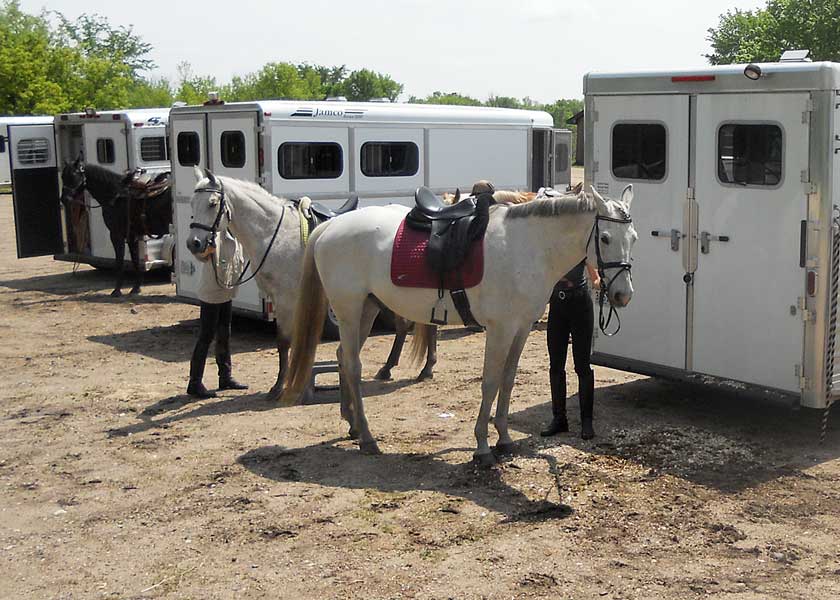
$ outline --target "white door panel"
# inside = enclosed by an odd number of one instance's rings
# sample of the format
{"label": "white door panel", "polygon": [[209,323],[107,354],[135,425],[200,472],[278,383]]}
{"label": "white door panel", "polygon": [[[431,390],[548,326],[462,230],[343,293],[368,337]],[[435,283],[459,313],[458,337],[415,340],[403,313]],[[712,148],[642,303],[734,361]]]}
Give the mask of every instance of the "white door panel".
{"label": "white door panel", "polygon": [[[86,164],[95,164],[118,174],[122,175],[129,169],[128,158],[128,150],[124,123],[111,121],[111,123],[86,123],[83,129],[84,133],[85,160]],[[115,255],[108,230],[104,222],[101,210],[89,210],[90,244],[92,256],[114,259]],[[110,140],[113,144],[113,163],[102,159],[111,158],[97,155],[97,140]],[[130,253],[126,245],[124,260],[130,263]],[[91,195],[85,194],[90,202]],[[96,206],[97,202],[93,201],[89,203]]]}
{"label": "white door panel", "polygon": [[[673,251],[669,235],[652,236],[652,232],[682,231],[688,181],[689,98],[684,95],[667,96],[623,97],[596,97],[593,105],[599,116],[594,125],[594,159],[597,165],[592,180],[598,191],[616,199],[628,183],[633,183],[634,195],[631,213],[639,238],[633,250],[632,275],[634,295],[630,305],[620,310],[621,332],[613,337],[598,335],[595,342],[595,350],[601,353],[681,369],[685,367],[686,304],[683,259],[686,245],[679,239],[679,249]],[[613,133],[615,125],[661,125],[665,130],[665,175],[659,180],[644,179],[648,167],[639,163],[638,168],[619,167],[617,175],[613,168]]]}
{"label": "white door panel", "polygon": [[[707,253],[699,252],[695,286],[693,369],[699,372],[796,392],[800,391],[794,366],[802,362],[803,323],[796,309],[798,298],[804,295],[805,275],[799,263],[800,221],[806,218],[806,198],[800,174],[808,168],[808,125],[801,122],[810,95],[804,93],[699,96],[697,106],[697,173],[696,196],[699,214],[698,233],[729,237],[727,241],[710,240]],[[742,134],[751,126],[755,132],[773,130],[781,132],[781,182],[775,183],[777,164],[757,159],[772,152],[770,145],[780,143],[775,133],[768,137],[752,134],[731,139],[724,135],[724,146],[718,147],[721,128],[741,127]],[[721,182],[719,167],[727,177],[748,178],[751,182],[766,177],[771,185],[747,185]]]}

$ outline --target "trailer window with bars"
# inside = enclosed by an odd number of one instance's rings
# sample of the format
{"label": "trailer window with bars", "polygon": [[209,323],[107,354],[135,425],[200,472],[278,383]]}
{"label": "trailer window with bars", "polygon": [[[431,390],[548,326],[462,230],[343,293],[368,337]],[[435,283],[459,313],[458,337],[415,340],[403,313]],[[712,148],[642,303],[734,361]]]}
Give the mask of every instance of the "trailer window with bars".
{"label": "trailer window with bars", "polygon": [[415,175],[419,169],[419,148],[414,142],[366,142],[361,147],[361,158],[360,165],[362,173],[368,177],[399,177]]}
{"label": "trailer window with bars", "polygon": [[198,133],[194,132],[180,132],[176,139],[178,163],[182,166],[194,166],[199,165],[201,156],[200,149],[200,141]]}
{"label": "trailer window with bars", "polygon": [[343,154],[341,145],[333,142],[287,142],[280,145],[278,149],[278,167],[280,175],[285,179],[334,179],[340,177],[343,172]]}
{"label": "trailer window with bars", "polygon": [[157,136],[153,137],[143,137],[140,141],[140,154],[142,162],[157,162],[166,161],[168,157],[167,139],[163,136]]}
{"label": "trailer window with bars", "polygon": [[783,133],[780,126],[772,124],[750,124],[728,123],[721,126],[718,131],[718,176],[721,182],[727,184],[765,186],[771,187],[778,186],[782,180],[783,158]]}
{"label": "trailer window with bars", "polygon": [[619,179],[628,179],[660,181],[665,179],[667,171],[667,132],[665,126],[659,123],[619,123],[614,126],[612,132],[612,174]]}
{"label": "trailer window with bars", "polygon": [[243,131],[224,131],[221,135],[220,139],[222,164],[228,168],[240,168],[244,166],[246,162],[246,143]]}
{"label": "trailer window with bars", "polygon": [[22,165],[37,165],[47,163],[50,159],[49,141],[45,138],[27,138],[19,140],[16,147],[17,162]]}
{"label": "trailer window with bars", "polygon": [[115,161],[115,148],[113,139],[109,138],[100,138],[96,140],[96,148],[97,162],[100,164],[113,164]]}

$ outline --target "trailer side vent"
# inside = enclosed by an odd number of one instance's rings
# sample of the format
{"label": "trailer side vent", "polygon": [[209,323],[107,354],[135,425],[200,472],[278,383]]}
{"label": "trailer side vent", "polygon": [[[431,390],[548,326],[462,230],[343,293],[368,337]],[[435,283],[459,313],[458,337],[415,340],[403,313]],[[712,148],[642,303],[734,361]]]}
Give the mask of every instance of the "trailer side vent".
{"label": "trailer side vent", "polygon": [[50,157],[48,141],[46,138],[29,138],[21,139],[17,144],[16,154],[18,162],[22,165],[37,165],[47,163]]}
{"label": "trailer side vent", "polygon": [[826,387],[829,400],[840,395],[840,355],[837,351],[840,346],[840,340],[838,340],[838,304],[840,304],[840,207],[834,206],[835,213],[832,230],[832,241],[829,310],[829,324],[826,353]]}

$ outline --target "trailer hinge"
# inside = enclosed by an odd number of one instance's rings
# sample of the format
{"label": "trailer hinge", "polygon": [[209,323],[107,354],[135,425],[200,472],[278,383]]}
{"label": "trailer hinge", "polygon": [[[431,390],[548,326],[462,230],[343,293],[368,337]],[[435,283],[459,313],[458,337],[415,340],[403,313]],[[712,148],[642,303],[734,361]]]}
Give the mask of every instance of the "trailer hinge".
{"label": "trailer hinge", "polygon": [[802,114],[802,124],[810,124],[811,118],[811,114],[814,110],[814,104],[812,99],[808,99],[806,102],[806,107]]}
{"label": "trailer hinge", "polygon": [[259,134],[264,134],[266,130],[266,128],[264,124],[261,124],[256,127],[256,132]]}
{"label": "trailer hinge", "polygon": [[803,374],[801,364],[795,364],[795,375],[798,379],[799,383],[799,389],[803,391],[809,389],[810,389],[810,380]]}
{"label": "trailer hinge", "polygon": [[256,183],[262,186],[266,183],[266,176],[264,175],[260,175],[256,177]]}
{"label": "trailer hinge", "polygon": [[687,190],[686,198],[689,200],[694,200],[695,198],[695,192],[694,188],[690,187]]}
{"label": "trailer hinge", "polygon": [[804,322],[812,322],[816,320],[816,316],[814,311],[807,309],[806,298],[802,297],[797,297],[797,306],[800,312],[801,318]]}

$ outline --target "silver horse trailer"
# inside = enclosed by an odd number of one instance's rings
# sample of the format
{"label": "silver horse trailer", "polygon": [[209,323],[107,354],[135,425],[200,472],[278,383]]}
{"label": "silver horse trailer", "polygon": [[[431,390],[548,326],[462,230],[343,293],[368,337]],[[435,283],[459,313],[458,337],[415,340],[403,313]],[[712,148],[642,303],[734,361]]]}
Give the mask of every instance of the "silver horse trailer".
{"label": "silver horse trailer", "polygon": [[[150,175],[170,170],[166,130],[169,108],[96,112],[91,109],[84,112],[60,114],[46,124],[21,126],[20,133],[49,143],[52,153],[36,156],[41,162],[31,165],[33,157],[12,151],[11,157],[18,251],[19,258],[53,254],[56,259],[90,264],[105,267],[113,267],[115,263],[114,251],[97,202],[86,193],[86,207],[59,208],[60,174],[63,164],[81,158],[85,163],[98,165],[121,175],[138,168],[146,170]],[[171,266],[172,235],[158,239],[147,238],[140,252],[147,269]],[[15,132],[19,126],[13,126],[10,135],[15,144]],[[130,254],[126,252],[126,263],[130,266]]]}
{"label": "silver horse trailer", "polygon": [[[21,128],[24,126],[49,124],[53,122],[53,116],[0,116],[0,185],[8,185],[12,183],[11,177],[10,156],[12,147],[9,136],[9,127]],[[32,143],[26,135],[16,135],[18,150],[28,154],[32,153],[31,160],[43,158],[41,152],[32,152],[30,148]],[[53,140],[49,140],[48,148],[54,148]],[[37,142],[38,146],[42,148],[43,142]],[[18,129],[15,131],[25,131],[25,129]]]}
{"label": "silver horse trailer", "polygon": [[586,184],[614,196],[628,183],[634,184],[633,218],[640,238],[634,249],[634,300],[621,314],[621,333],[613,337],[597,337],[593,359],[595,363],[646,374],[699,377],[796,395],[804,406],[822,408],[840,391],[840,347],[836,354],[838,287],[840,283],[840,208],[840,64],[797,61],[752,65],[736,65],[663,72],[589,73],[584,78],[585,104]]}
{"label": "silver horse trailer", "polygon": [[[438,193],[469,190],[477,179],[491,179],[498,189],[535,189],[545,186],[567,187],[570,181],[569,156],[570,133],[566,130],[554,130],[552,117],[545,112],[486,108],[405,104],[292,101],[229,103],[215,102],[200,106],[175,107],[170,114],[170,139],[175,196],[176,256],[176,293],[182,300],[196,301],[200,265],[185,248],[191,217],[190,199],[195,185],[194,166],[211,169],[214,173],[255,182],[274,195],[295,198],[305,196],[337,208],[350,194],[357,193],[361,204],[413,203],[414,190],[423,184]],[[242,286],[234,302],[235,310],[270,320],[272,308],[254,280]]]}

